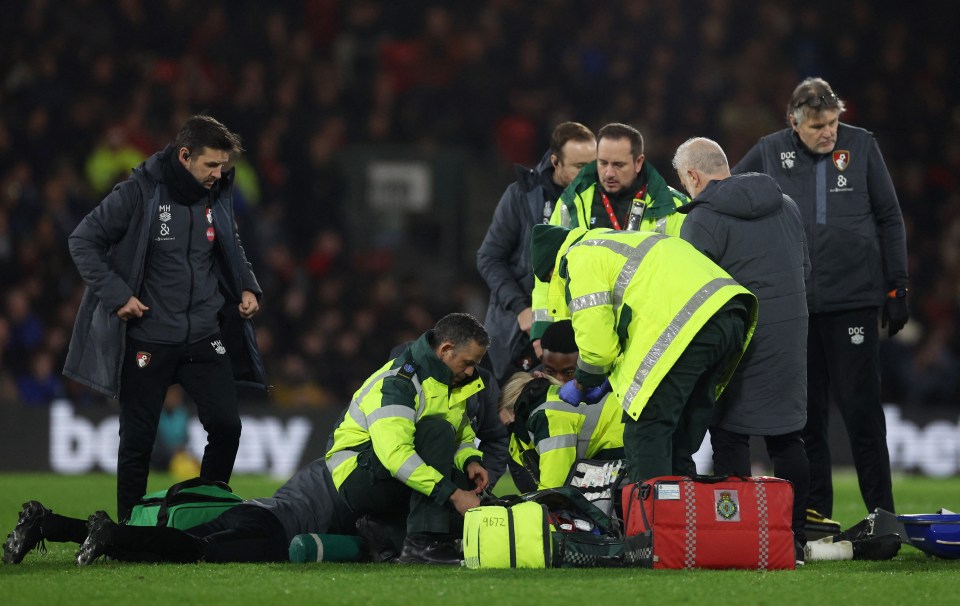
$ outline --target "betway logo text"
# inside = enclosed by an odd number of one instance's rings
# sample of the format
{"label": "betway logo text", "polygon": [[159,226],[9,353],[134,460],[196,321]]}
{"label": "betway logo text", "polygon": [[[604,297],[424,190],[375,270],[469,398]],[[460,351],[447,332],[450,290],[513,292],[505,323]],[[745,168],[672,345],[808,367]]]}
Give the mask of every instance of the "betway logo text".
{"label": "betway logo text", "polygon": [[892,469],[916,469],[925,475],[937,477],[951,476],[960,473],[960,422],[940,420],[934,421],[923,427],[903,418],[899,406],[889,404],[884,406],[887,430],[887,441]]}
{"label": "betway logo text", "polygon": [[[903,418],[900,406],[887,403],[884,407],[887,431],[887,441],[892,470],[918,471],[924,475],[934,477],[943,477],[960,475],[960,421],[934,420],[923,426]],[[699,474],[709,474],[712,469],[712,449],[708,432],[698,452],[692,455]],[[848,439],[841,422],[837,430],[844,440]],[[755,466],[754,473],[758,473]],[[773,470],[766,470],[767,474]]]}
{"label": "betway logo text", "polygon": [[[73,406],[64,400],[52,403],[50,414],[50,465],[54,472],[76,474],[92,471],[96,468],[111,473],[116,473],[119,423],[118,416],[110,416],[95,424],[88,419],[75,415]],[[286,422],[271,416],[258,417],[242,416],[242,432],[234,473],[262,473],[285,478],[296,472],[303,452],[312,431],[311,420],[301,417],[291,417]],[[193,418],[188,429],[188,449],[199,461],[206,444],[206,433],[199,421]]]}

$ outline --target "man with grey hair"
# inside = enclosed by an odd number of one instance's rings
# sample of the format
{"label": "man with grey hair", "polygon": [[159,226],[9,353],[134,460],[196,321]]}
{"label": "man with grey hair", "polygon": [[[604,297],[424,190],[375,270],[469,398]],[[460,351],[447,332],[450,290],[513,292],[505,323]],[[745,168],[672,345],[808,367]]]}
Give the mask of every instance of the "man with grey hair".
{"label": "man with grey hair", "polygon": [[879,507],[894,512],[894,503],[884,414],[880,399],[879,340],[878,317],[892,338],[905,324],[909,317],[906,300],[908,278],[905,230],[897,196],[876,140],[870,132],[838,121],[846,106],[822,78],[807,78],[795,88],[787,106],[787,128],[762,138],[733,169],[732,173],[761,172],[770,175],[799,206],[809,245],[812,274],[806,291],[809,314],[808,348],[808,414],[803,436],[810,463],[810,517],[814,520],[832,515],[833,498],[829,433],[829,401],[836,401],[848,434],[863,500],[870,513]]}
{"label": "man with grey hair", "polygon": [[776,476],[791,481],[795,492],[793,523],[798,563],[803,563],[802,547],[805,542],[806,495],[809,482],[809,467],[801,435],[806,419],[806,367],[807,311],[804,279],[809,267],[805,237],[798,208],[771,177],[754,172],[731,176],[725,153],[717,143],[707,138],[692,138],[679,146],[672,163],[692,200],[677,211],[687,215],[679,234],[759,298],[759,316],[755,333],[728,387],[718,402],[717,414],[710,428],[715,474],[751,476],[749,437],[763,436]]}

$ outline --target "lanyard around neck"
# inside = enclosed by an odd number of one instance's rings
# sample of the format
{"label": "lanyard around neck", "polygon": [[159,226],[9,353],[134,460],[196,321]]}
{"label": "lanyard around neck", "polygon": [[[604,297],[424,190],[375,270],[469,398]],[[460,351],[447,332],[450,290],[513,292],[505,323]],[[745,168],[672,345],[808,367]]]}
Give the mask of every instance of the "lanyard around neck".
{"label": "lanyard around neck", "polygon": [[[622,230],[622,229],[616,216],[609,198],[604,190],[600,188],[601,199],[608,216],[612,225],[614,230]],[[644,184],[638,192],[633,196],[633,200],[642,202],[646,192],[646,184]],[[625,218],[625,222],[629,220],[631,209],[629,206]]]}

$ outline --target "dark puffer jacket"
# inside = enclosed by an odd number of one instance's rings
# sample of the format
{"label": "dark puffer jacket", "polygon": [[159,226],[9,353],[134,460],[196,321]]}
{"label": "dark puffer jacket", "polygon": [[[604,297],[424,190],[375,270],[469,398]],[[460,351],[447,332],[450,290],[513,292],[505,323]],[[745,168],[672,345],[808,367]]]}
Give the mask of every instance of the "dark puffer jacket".
{"label": "dark puffer jacket", "polygon": [[748,173],[717,181],[711,181],[699,195],[678,211],[687,214],[680,236],[692,244],[757,296],[759,304],[758,323],[752,340],[734,376],[721,398],[717,425],[729,431],[752,435],[778,435],[801,429],[806,423],[806,356],[808,315],[805,294],[805,277],[810,271],[803,227],[797,205],[782,193],[776,182],[767,175]]}

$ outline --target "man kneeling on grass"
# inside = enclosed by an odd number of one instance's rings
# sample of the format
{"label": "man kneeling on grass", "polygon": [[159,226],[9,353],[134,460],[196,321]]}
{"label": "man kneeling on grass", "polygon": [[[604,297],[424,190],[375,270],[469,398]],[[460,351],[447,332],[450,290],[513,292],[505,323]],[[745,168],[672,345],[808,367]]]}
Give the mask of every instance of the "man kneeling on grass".
{"label": "man kneeling on grass", "polygon": [[355,534],[355,517],[338,495],[324,459],[318,459],[299,471],[269,498],[258,498],[238,504],[211,521],[185,530],[166,527],[134,526],[114,523],[104,511],[98,511],[87,520],[58,515],[37,501],[25,503],[16,526],[3,544],[3,562],[9,564],[19,564],[28,552],[39,545],[42,554],[45,550],[44,541],[82,543],[75,557],[79,566],[87,565],[104,555],[120,561],[143,562],[271,562],[288,560],[288,546],[295,535],[308,533]]}

